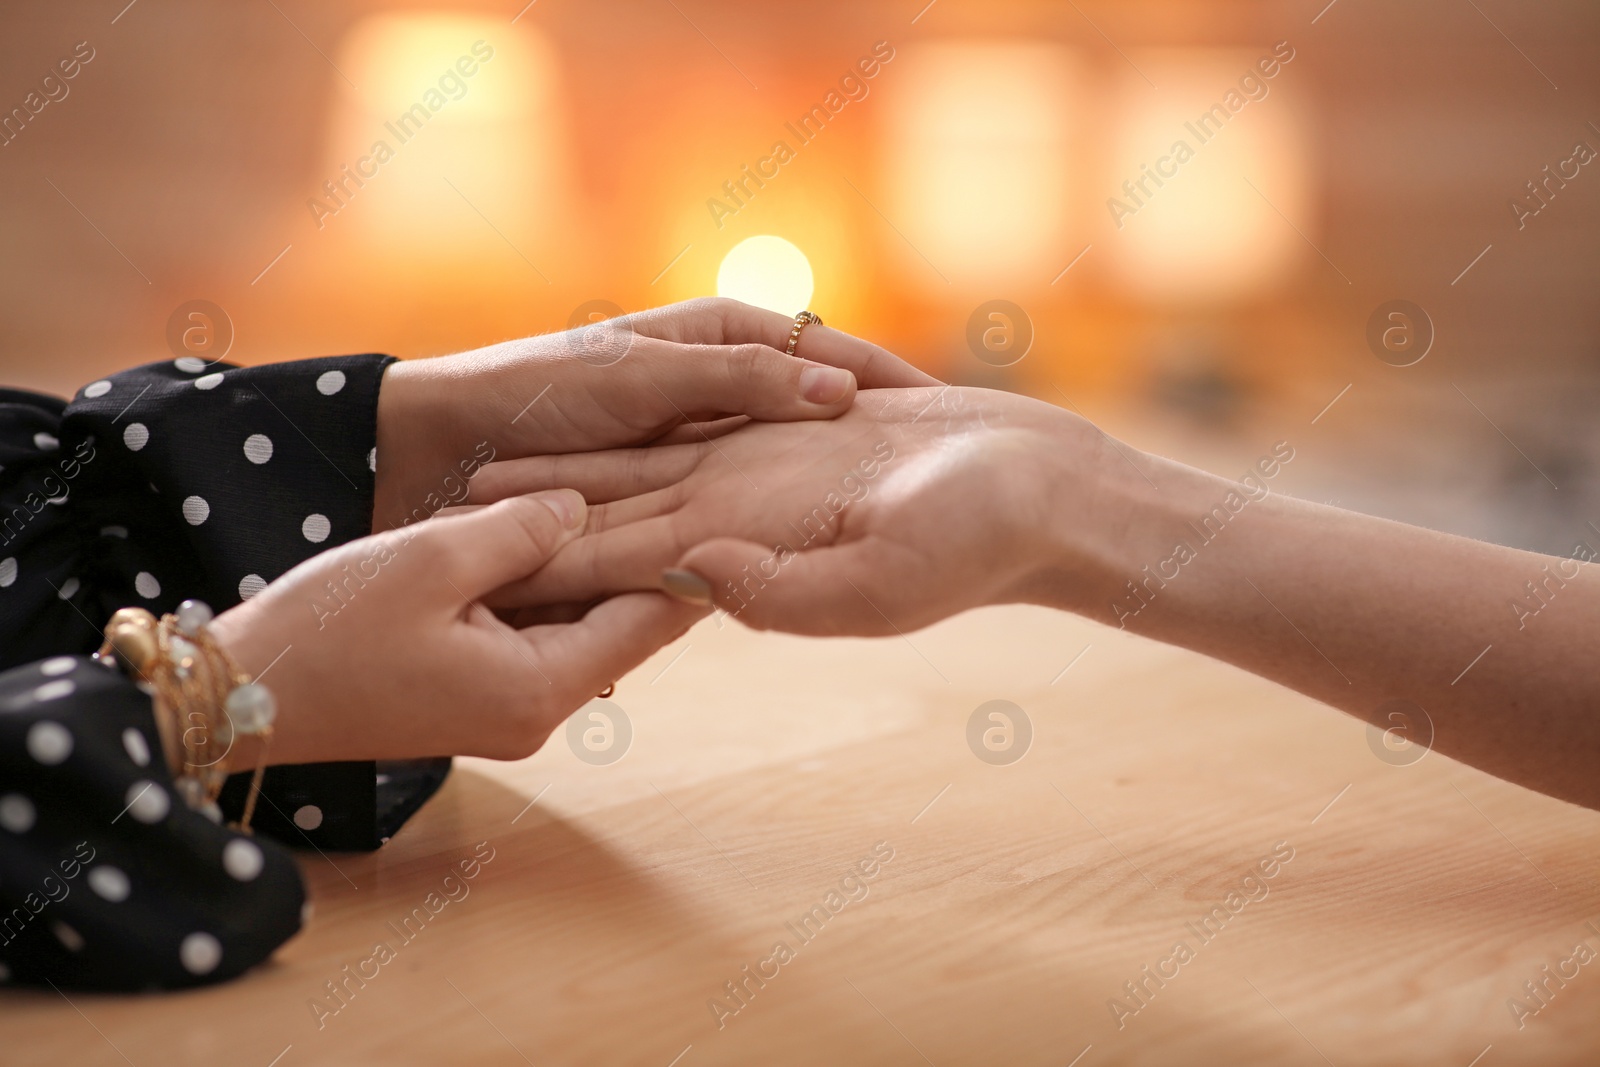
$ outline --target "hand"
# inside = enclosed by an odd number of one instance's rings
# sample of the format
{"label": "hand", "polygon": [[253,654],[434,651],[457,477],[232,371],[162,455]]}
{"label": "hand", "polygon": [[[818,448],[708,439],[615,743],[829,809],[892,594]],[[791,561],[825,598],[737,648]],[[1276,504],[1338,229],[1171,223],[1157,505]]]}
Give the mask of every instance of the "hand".
{"label": "hand", "polygon": [[[793,319],[726,299],[705,299],[631,315],[564,333],[512,341],[449,357],[395,363],[386,372],[379,402],[374,530],[416,521],[465,496],[465,477],[488,460],[642,445],[684,425],[732,415],[783,421],[833,418],[849,408],[859,382],[869,388],[938,384],[878,346],[819,325],[805,327],[794,358],[783,354]],[[681,430],[698,440],[699,430]]]}
{"label": "hand", "polygon": [[1052,532],[1051,512],[1081,481],[1041,457],[1068,457],[1086,471],[1114,456],[1103,435],[1084,421],[1042,402],[986,390],[944,388],[862,392],[851,411],[831,422],[750,425],[713,441],[597,454],[542,457],[492,464],[472,479],[471,500],[486,502],[557,485],[575,488],[592,501],[589,535],[567,544],[545,570],[495,593],[489,602],[503,608],[584,600],[595,595],[663,587],[663,570],[689,572],[668,576],[667,588],[722,607],[752,626],[810,634],[880,635],[912,630],[970,607],[1005,601],[1054,602],[1061,587],[1087,586],[1091,568],[1065,564]]}
{"label": "hand", "polygon": [[559,490],[352,541],[303,563],[212,623],[213,633],[245,671],[258,676],[277,698],[279,714],[269,759],[276,763],[425,757],[450,753],[515,759],[537,751],[556,724],[707,612],[651,592],[606,600],[575,623],[516,629],[499,621],[477,601],[491,590],[531,573],[584,529],[586,508],[579,494]]}

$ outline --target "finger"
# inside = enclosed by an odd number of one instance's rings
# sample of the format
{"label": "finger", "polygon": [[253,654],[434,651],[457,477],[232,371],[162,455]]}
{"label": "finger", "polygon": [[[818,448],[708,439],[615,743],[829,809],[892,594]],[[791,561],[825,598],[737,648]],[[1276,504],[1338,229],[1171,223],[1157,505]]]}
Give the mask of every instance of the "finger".
{"label": "finger", "polygon": [[676,525],[671,516],[660,516],[572,540],[543,568],[512,580],[485,596],[484,603],[494,608],[518,608],[554,603],[589,600],[612,594],[659,589],[661,570],[674,564],[688,546],[679,542]]}
{"label": "finger", "polygon": [[835,417],[849,408],[857,390],[856,378],[847,370],[791,357],[764,344],[748,343],[728,346],[661,346],[661,352],[633,364],[635,374],[645,367],[650,379],[642,386],[647,395],[658,393],[669,405],[668,413],[689,422],[710,415],[746,415],[765,421],[792,421]]}
{"label": "finger", "polygon": [[[629,316],[630,325],[641,334],[689,343],[714,344],[760,343],[784,353],[794,318],[725,298],[704,298]],[[884,349],[852,335],[818,324],[806,325],[796,346],[796,356],[851,371],[862,389],[916,387],[944,384]]]}
{"label": "finger", "polygon": [[686,445],[542,456],[500,461],[484,465],[469,479],[469,503],[484,504],[524,494],[559,488],[574,489],[590,502],[602,503],[651,492],[679,482],[694,470],[708,446],[703,443],[699,446]]}
{"label": "finger", "polygon": [[[468,514],[432,520],[413,527],[425,566],[436,569],[462,595],[473,601],[513,580],[538,571],[558,549],[581,533],[587,517],[583,497],[569,488],[504,500]],[[406,546],[398,554],[407,555]]]}
{"label": "finger", "polygon": [[705,542],[687,551],[663,577],[663,586],[689,602],[714,603],[750,627],[817,636],[883,636],[900,632],[890,617],[897,605],[880,592],[875,603],[866,590],[884,588],[882,561],[865,540],[795,553],[729,537]]}
{"label": "finger", "polygon": [[592,609],[579,623],[535,626],[521,632],[543,661],[561,664],[561,677],[556,681],[557,697],[563,707],[583,702],[617,680],[710,612],[706,606],[686,604],[654,592],[629,594],[604,601]]}
{"label": "finger", "polygon": [[590,507],[585,531],[589,534],[596,534],[670,513],[681,507],[685,498],[684,483],[680,482],[663,489]]}
{"label": "finger", "polygon": [[706,422],[691,422],[675,427],[649,443],[649,447],[660,447],[679,444],[704,442],[722,437],[748,424],[751,420],[746,416],[733,416]]}

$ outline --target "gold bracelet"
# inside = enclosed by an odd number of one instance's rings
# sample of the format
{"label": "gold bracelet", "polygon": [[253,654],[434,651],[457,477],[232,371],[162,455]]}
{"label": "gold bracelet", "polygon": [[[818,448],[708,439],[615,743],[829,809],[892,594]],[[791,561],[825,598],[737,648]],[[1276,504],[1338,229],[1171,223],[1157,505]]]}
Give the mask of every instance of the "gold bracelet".
{"label": "gold bracelet", "polygon": [[161,745],[179,793],[189,807],[220,823],[223,816],[216,801],[228,776],[227,759],[238,735],[257,736],[262,744],[238,828],[248,833],[264,772],[266,751],[272,739],[275,702],[270,691],[240,670],[207,629],[213,613],[203,601],[185,600],[174,613],[158,619],[143,608],[121,608],[110,618],[98,658],[112,658],[152,699]]}

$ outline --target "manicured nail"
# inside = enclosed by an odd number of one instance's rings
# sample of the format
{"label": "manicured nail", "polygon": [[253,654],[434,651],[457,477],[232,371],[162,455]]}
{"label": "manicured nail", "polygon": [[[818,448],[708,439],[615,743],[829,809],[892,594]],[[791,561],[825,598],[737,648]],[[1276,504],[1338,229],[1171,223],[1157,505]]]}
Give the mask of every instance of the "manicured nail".
{"label": "manicured nail", "polygon": [[690,571],[678,569],[667,569],[662,572],[661,579],[662,590],[669,595],[685,603],[701,606],[710,606],[713,602],[711,586],[704,578]]}
{"label": "manicured nail", "polygon": [[852,374],[848,370],[824,366],[813,366],[803,370],[799,380],[802,395],[807,401],[818,404],[832,404],[843,398],[854,380]]}
{"label": "manicured nail", "polygon": [[556,516],[563,526],[568,529],[576,529],[584,523],[586,512],[586,503],[581,495],[574,490],[562,489],[541,494],[540,499]]}

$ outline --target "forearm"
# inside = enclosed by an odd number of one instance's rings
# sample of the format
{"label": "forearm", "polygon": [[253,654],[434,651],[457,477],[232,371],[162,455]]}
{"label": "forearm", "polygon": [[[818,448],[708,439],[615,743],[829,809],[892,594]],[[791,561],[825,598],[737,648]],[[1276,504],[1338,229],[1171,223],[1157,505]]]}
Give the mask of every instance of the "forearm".
{"label": "forearm", "polygon": [[[1082,500],[1064,501],[1056,524],[1058,573],[1075,579],[1048,583],[1051,602],[1130,631],[1208,654],[1266,677],[1389,729],[1390,700],[1409,701],[1427,714],[1437,750],[1507,779],[1591,807],[1600,807],[1600,678],[1585,652],[1600,628],[1600,577],[1595,567],[1496,546],[1255,490],[1169,461],[1128,452],[1139,471],[1121,458],[1098,462],[1087,511]],[[1409,739],[1428,743],[1425,724]]]}

